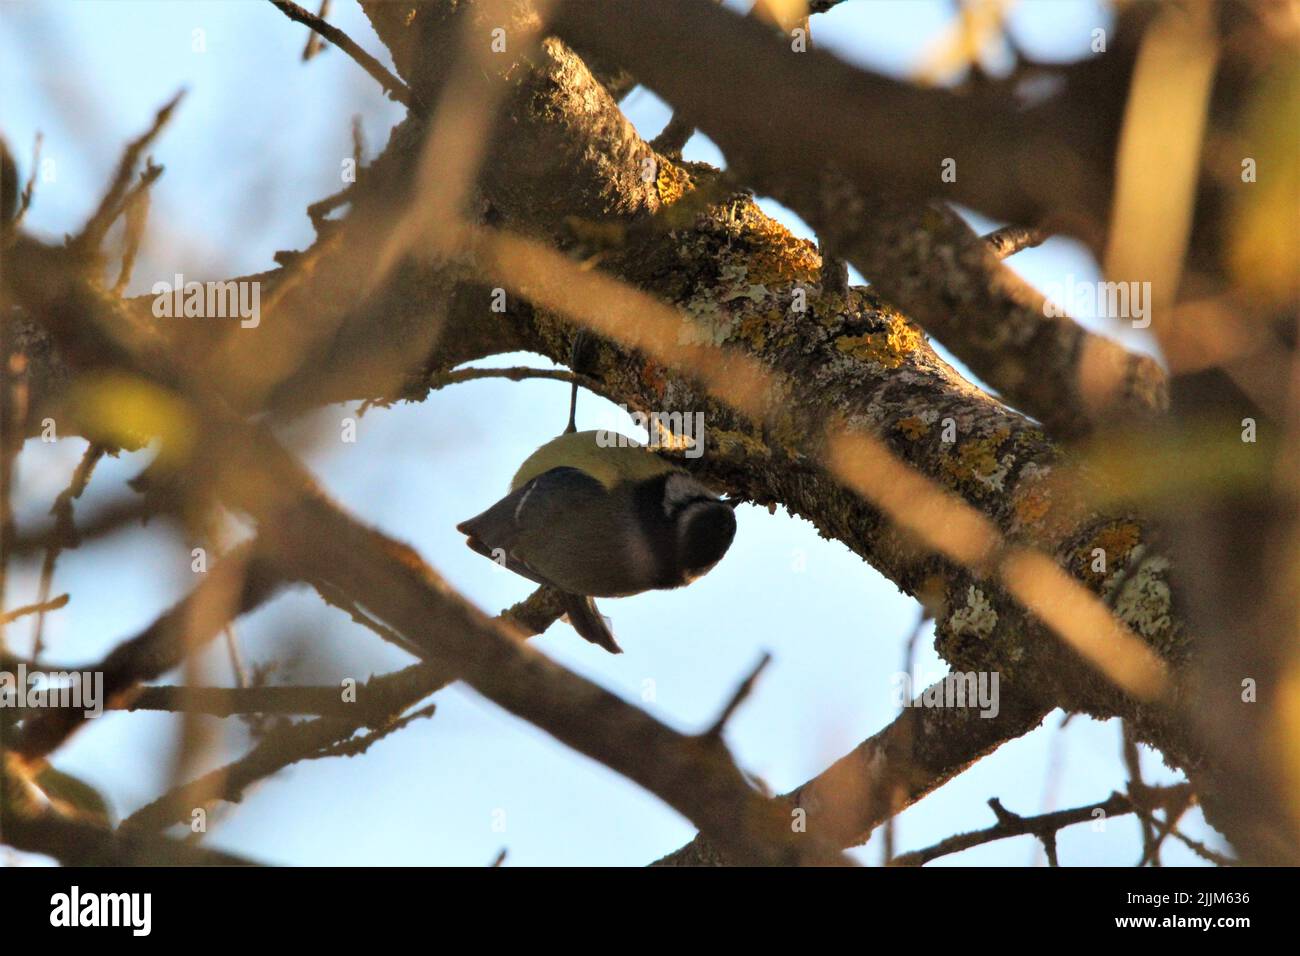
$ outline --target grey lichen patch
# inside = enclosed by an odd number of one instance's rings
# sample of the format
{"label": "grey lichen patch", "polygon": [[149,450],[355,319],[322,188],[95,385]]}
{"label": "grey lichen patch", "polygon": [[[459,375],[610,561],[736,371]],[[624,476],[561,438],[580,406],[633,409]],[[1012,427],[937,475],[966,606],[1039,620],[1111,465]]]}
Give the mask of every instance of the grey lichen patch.
{"label": "grey lichen patch", "polygon": [[970,578],[959,572],[954,576],[949,576],[944,587],[944,598],[940,606],[948,611],[937,617],[935,649],[954,670],[996,671],[1011,680],[1029,666],[1038,649],[1033,642],[1027,642],[1024,611],[994,586],[994,582]]}
{"label": "grey lichen patch", "polygon": [[753,302],[762,302],[768,297],[769,292],[765,285],[748,282],[748,265],[744,263],[730,263],[723,266],[719,275],[719,284],[721,288],[720,301],[729,302],[739,299],[746,299]]}
{"label": "grey lichen patch", "polygon": [[[858,357],[840,352],[836,352],[828,357],[817,366],[814,372],[814,384],[821,388],[836,386],[852,386],[878,377],[879,369],[873,369],[869,364]],[[853,404],[853,397],[845,395],[844,399],[847,404]]]}
{"label": "grey lichen patch", "polygon": [[1017,461],[1013,451],[1002,449],[1012,434],[1010,427],[1002,425],[985,435],[969,438],[957,446],[955,454],[944,457],[943,469],[951,480],[972,490],[980,497],[1004,491],[1007,476]]}
{"label": "grey lichen patch", "polygon": [[1126,577],[1114,605],[1117,615],[1158,649],[1172,651],[1177,635],[1177,629],[1172,616],[1172,596],[1168,581],[1170,562],[1166,556],[1156,554],[1140,558],[1140,552],[1132,557],[1139,561],[1135,570]]}
{"label": "grey lichen patch", "polygon": [[771,340],[773,331],[782,323],[784,305],[779,294],[760,283],[749,281],[749,266],[743,262],[726,262],[719,269],[716,279],[696,287],[684,307],[689,317],[679,333],[679,342],[684,345],[703,345],[720,346],[734,337],[739,337],[758,353]]}
{"label": "grey lichen patch", "polygon": [[991,490],[1000,492],[1004,490],[1004,483],[1007,475],[1015,460],[1013,455],[1005,454],[998,459],[995,467],[984,473],[977,472],[972,474],[972,478],[982,485]]}
{"label": "grey lichen patch", "polygon": [[971,636],[981,639],[986,638],[994,632],[998,622],[998,614],[983,591],[971,584],[967,591],[967,603],[952,613],[948,620],[948,629],[953,636]]}
{"label": "grey lichen patch", "polygon": [[689,318],[684,318],[678,332],[678,343],[685,346],[698,345],[720,346],[731,336],[737,320],[736,316],[722,307],[712,291],[706,288],[699,291],[684,307]]}

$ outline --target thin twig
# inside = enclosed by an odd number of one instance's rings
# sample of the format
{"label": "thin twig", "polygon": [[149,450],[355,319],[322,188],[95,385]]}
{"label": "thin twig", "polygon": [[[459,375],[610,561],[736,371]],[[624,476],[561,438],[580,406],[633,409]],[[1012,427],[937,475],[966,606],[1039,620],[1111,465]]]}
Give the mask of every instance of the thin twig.
{"label": "thin twig", "polygon": [[[1171,835],[1178,840],[1199,856],[1208,861],[1224,867],[1231,867],[1240,865],[1239,861],[1214,851],[1204,844],[1185,835],[1174,826],[1172,820],[1168,824],[1147,815],[1154,826],[1164,834]],[[1145,812],[1138,808],[1137,813],[1141,815]]]}
{"label": "thin twig", "polygon": [[152,184],[164,170],[163,166],[155,165],[150,157],[146,162],[146,169],[141,172],[140,180],[123,201],[125,223],[124,246],[119,274],[112,290],[113,295],[121,295],[129,282],[144,232],[150,206],[149,189]]}
{"label": "thin twig", "polygon": [[319,232],[326,221],[325,217],[335,209],[351,201],[352,194],[357,184],[354,181],[339,191],[312,204],[307,207],[307,213],[315,229]]}
{"label": "thin twig", "polygon": [[[156,678],[182,662],[206,641],[215,638],[226,622],[211,614],[195,614],[196,609],[207,607],[213,596],[234,592],[234,603],[229,609],[230,617],[249,612],[274,596],[287,582],[276,567],[260,553],[257,539],[232,550],[194,589],[134,637],[118,645],[104,659],[81,669],[103,673],[103,699],[111,706],[136,689],[139,684]],[[52,709],[26,722],[12,749],[29,761],[45,756],[61,745],[72,733],[87,723],[81,711]]]}
{"label": "thin twig", "polygon": [[[373,710],[366,707],[366,683],[357,687],[357,702],[347,701],[339,687],[321,686],[273,686],[223,687],[168,685],[142,687],[130,695],[121,696],[105,702],[105,710],[125,712],[157,712],[227,718],[255,715],[284,716],[311,716],[340,720],[360,719],[362,725],[382,725],[390,720],[389,715],[372,716]],[[8,707],[20,719],[50,710],[49,704],[39,707]],[[22,659],[29,671],[40,669]]]}
{"label": "thin twig", "polygon": [[418,719],[432,717],[436,711],[436,704],[430,703],[424,707],[390,722],[370,732],[357,737],[350,737],[323,748],[316,754],[311,755],[310,759],[318,759],[339,756],[355,757],[366,752],[372,744],[403,728]]}
{"label": "thin twig", "polygon": [[[1140,800],[1146,792],[1146,785],[1142,775],[1139,751],[1128,721],[1121,721],[1122,752],[1123,760],[1129,776],[1128,792]],[[1142,865],[1148,863],[1153,866],[1159,866],[1159,858],[1157,853],[1155,828],[1147,818],[1139,815],[1140,825],[1143,847]]]}
{"label": "thin twig", "polygon": [[248,672],[243,658],[237,633],[232,623],[225,627],[223,632],[233,675],[239,688],[247,688],[249,684]]}
{"label": "thin twig", "polygon": [[[1175,833],[1178,822],[1182,818],[1195,802],[1193,794],[1189,794],[1187,799],[1181,806],[1172,805],[1166,809],[1164,820],[1156,820],[1153,814],[1150,822],[1157,833],[1150,847],[1138,863],[1138,867],[1146,866],[1149,862],[1153,866],[1161,866],[1159,855],[1161,849],[1168,837]],[[1144,820],[1144,824],[1149,821]]]}
{"label": "thin twig", "polygon": [[[360,713],[364,706],[345,701],[340,688],[324,686],[272,686],[233,688],[217,687],[151,686],[143,688],[130,699],[110,705],[110,709],[129,712],[152,711],[197,713],[223,718],[248,714],[309,715],[350,718]],[[364,684],[358,690],[358,699],[363,700]]]}
{"label": "thin twig", "polygon": [[376,59],[364,50],[343,31],[290,0],[269,0],[273,5],[291,19],[307,26],[341,49],[377,81],[390,97],[406,106],[413,112],[422,117],[428,116],[427,108],[406,85],[389,71]]}
{"label": "thin twig", "polygon": [[[254,748],[235,761],[162,795],[124,821],[123,827],[161,828],[179,819],[200,800],[207,803],[215,800],[238,801],[249,787],[300,760],[310,759],[367,726],[380,726],[399,717],[408,708],[449,684],[453,677],[424,662],[372,679],[357,688],[357,704],[346,718],[322,717],[281,727],[263,737]],[[524,635],[541,633],[564,612],[551,588],[539,588],[527,599],[502,612],[501,618],[512,622]]]}
{"label": "thin twig", "polygon": [[325,581],[316,580],[310,582],[324,602],[347,613],[353,621],[373,632],[383,640],[416,657],[420,656],[418,649],[400,634],[370,616],[338,588]]}
{"label": "thin twig", "polygon": [[[324,41],[320,34],[314,30],[311,30],[302,54],[302,59],[305,63],[310,60],[324,48]],[[320,20],[325,21],[329,15],[331,0],[321,0],[320,8],[317,15]]]}
{"label": "thin twig", "polygon": [[32,163],[28,178],[21,195],[19,206],[13,221],[13,226],[15,230],[21,223],[32,202],[43,139],[43,134],[38,131],[35,135],[32,156]]}
{"label": "thin twig", "polygon": [[770,652],[764,652],[755,666],[744,680],[737,688],[723,708],[719,715],[703,736],[713,738],[719,738],[725,729],[726,725],[735,712],[751,693],[758,679],[771,660]]}
{"label": "thin twig", "polygon": [[123,155],[112,183],[95,212],[80,233],[70,243],[70,248],[85,257],[97,253],[109,228],[123,209],[123,200],[127,194],[134,171],[141,155],[166,124],[186,92],[182,89],[158,111],[150,128],[138,138],[129,144]]}
{"label": "thin twig", "polygon": [[1056,830],[1050,830],[1040,835],[1040,841],[1042,844],[1050,867],[1060,867],[1057,851]]}
{"label": "thin twig", "polygon": [[[0,321],[0,426],[0,613],[2,613],[7,599],[8,572],[14,551],[15,522],[12,498],[19,453],[23,444],[23,424],[27,419],[28,404],[27,355],[11,337],[12,323]],[[0,618],[0,653],[6,648],[3,620]]]}
{"label": "thin twig", "polygon": [[[79,542],[73,518],[73,502],[83,494],[95,467],[104,454],[103,446],[91,443],[87,448],[74,471],[68,486],[58,495],[50,510],[55,517],[58,536],[46,550],[42,565],[38,596],[38,602],[48,602],[56,563],[64,548],[75,548]],[[45,616],[43,610],[37,618],[34,630],[32,656],[39,659],[43,648]]]}
{"label": "thin twig", "polygon": [[[1065,827],[1094,820],[1098,810],[1104,814],[1103,819],[1141,811],[1129,795],[1114,793],[1105,801],[1062,811],[1057,811],[1036,816],[1024,817],[1007,810],[995,797],[988,802],[999,822],[987,829],[955,835],[924,849],[903,854],[891,861],[893,866],[919,866],[938,858],[991,842],[1017,836],[1032,835],[1043,841],[1050,862],[1055,866],[1055,833]],[[1149,788],[1148,793],[1153,805],[1172,805],[1186,798],[1190,791],[1189,784],[1178,784],[1167,787]]]}
{"label": "thin twig", "polygon": [[72,540],[57,524],[11,537],[10,556],[21,556],[55,547],[65,548],[73,546],[70,540],[78,542],[104,537],[136,521],[143,521],[158,515],[157,507],[133,497],[120,499],[110,502],[77,526]]}
{"label": "thin twig", "polygon": [[7,624],[20,618],[32,614],[43,614],[47,611],[61,608],[67,605],[70,596],[65,593],[55,598],[15,608],[0,615],[0,623]]}
{"label": "thin twig", "polygon": [[366,153],[364,133],[361,114],[356,114],[352,117],[351,128],[351,133],[353,149],[353,157],[355,168],[359,171],[361,167]]}
{"label": "thin twig", "polygon": [[[915,657],[915,649],[925,625],[933,617],[923,604],[918,611],[917,618],[905,642],[902,664],[902,673],[912,675]],[[882,824],[882,865],[889,865],[895,856],[895,837],[894,822],[896,813],[892,810],[897,801],[891,792],[889,804],[891,811]]]}
{"label": "thin twig", "polygon": [[994,231],[982,237],[999,259],[1004,259],[1022,250],[1038,246],[1050,238],[1050,234],[1040,229],[1012,225]]}

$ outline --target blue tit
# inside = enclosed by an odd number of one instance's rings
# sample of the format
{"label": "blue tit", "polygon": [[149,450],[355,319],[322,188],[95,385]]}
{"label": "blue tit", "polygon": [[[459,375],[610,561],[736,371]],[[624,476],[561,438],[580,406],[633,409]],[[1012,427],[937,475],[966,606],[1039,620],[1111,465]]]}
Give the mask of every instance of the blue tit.
{"label": "blue tit", "polygon": [[528,579],[560,590],[569,621],[583,638],[613,653],[622,652],[591,598],[628,596],[649,590],[682,587],[709,571],[726,553],[736,533],[735,500],[722,500],[674,464],[615,432],[584,431],[563,434],[532,453],[514,476],[509,494],[481,514],[458,525],[470,548]]}

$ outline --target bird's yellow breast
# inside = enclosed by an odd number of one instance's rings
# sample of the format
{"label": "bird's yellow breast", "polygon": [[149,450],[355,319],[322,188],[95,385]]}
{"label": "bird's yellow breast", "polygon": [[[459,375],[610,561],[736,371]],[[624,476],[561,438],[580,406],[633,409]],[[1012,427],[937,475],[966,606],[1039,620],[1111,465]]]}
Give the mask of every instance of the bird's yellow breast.
{"label": "bird's yellow breast", "polygon": [[521,466],[512,480],[511,491],[516,490],[534,478],[554,468],[567,466],[581,469],[610,489],[621,482],[646,480],[676,469],[673,464],[625,436],[609,430],[593,430],[562,435],[538,448]]}

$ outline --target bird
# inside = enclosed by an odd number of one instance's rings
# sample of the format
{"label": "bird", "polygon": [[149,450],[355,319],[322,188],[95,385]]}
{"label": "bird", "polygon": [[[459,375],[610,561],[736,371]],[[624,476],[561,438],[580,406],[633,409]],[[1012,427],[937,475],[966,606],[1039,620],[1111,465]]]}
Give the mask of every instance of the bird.
{"label": "bird", "polygon": [[575,431],[572,403],[569,428],[527,457],[512,480],[509,493],[483,512],[457,525],[470,548],[533,582],[558,590],[570,623],[582,637],[612,653],[623,652],[595,604],[594,597],[619,597],[687,585],[712,569],[729,550],[736,532],[735,499],[722,499],[672,462],[626,436],[607,430]]}

